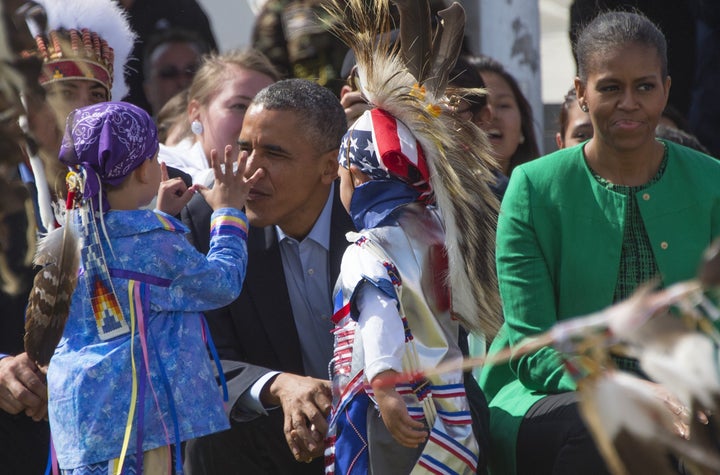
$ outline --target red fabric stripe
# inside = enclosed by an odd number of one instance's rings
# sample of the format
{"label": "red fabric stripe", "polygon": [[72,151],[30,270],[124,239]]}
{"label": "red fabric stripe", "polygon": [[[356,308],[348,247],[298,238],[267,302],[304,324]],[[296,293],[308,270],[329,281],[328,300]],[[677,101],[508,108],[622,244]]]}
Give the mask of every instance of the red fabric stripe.
{"label": "red fabric stripe", "polygon": [[338,324],[340,320],[350,314],[350,304],[348,301],[348,304],[347,304],[340,309],[333,315],[332,320],[333,324]]}

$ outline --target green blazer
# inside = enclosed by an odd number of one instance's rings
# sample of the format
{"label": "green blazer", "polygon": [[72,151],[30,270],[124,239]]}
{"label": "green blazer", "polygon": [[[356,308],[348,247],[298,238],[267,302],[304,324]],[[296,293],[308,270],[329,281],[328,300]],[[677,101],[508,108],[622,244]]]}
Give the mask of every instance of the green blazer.
{"label": "green blazer", "polygon": [[[619,267],[627,198],[600,185],[585,163],[581,145],[558,151],[523,165],[514,170],[501,206],[497,232],[497,270],[505,318],[505,322],[489,351],[490,355],[527,337],[548,330],[557,321],[587,314],[608,306],[612,303]],[[667,166],[661,180],[637,194],[639,208],[665,285],[692,278],[696,273],[703,251],[720,232],[720,161],[671,142],[665,142],[668,154]],[[535,353],[519,357],[508,363],[483,368],[479,381],[490,403],[491,473],[504,475],[515,473],[515,445],[519,426],[525,413],[537,401],[548,394],[576,390],[575,383],[561,365],[554,348],[545,348]]]}

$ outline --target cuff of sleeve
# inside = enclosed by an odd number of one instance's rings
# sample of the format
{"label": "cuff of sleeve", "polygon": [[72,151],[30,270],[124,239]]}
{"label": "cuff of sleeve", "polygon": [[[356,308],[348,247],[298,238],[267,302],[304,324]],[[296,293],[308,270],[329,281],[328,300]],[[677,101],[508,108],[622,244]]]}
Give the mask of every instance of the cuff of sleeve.
{"label": "cuff of sleeve", "polygon": [[391,370],[400,373],[402,372],[402,363],[400,359],[389,357],[384,357],[371,362],[366,366],[365,373],[367,380],[371,382],[378,374],[384,371]]}
{"label": "cuff of sleeve", "polygon": [[213,212],[211,219],[210,231],[211,237],[221,234],[233,234],[247,240],[248,220],[245,214],[241,211],[234,208],[221,208]]}
{"label": "cuff of sleeve", "polygon": [[263,406],[260,397],[263,389],[269,380],[281,373],[277,371],[272,371],[265,374],[261,377],[247,390],[239,397],[233,410],[233,419],[244,419],[248,420],[260,415],[268,415],[267,411],[275,408],[275,406],[267,408]]}

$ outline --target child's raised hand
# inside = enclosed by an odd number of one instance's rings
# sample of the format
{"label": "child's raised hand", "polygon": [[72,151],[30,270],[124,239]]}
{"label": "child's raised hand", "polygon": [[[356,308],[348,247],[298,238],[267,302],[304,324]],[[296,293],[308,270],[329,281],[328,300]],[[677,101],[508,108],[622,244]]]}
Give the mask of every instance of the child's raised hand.
{"label": "child's raised hand", "polygon": [[386,384],[387,379],[393,380],[393,376],[397,375],[396,371],[389,370],[378,374],[371,382],[376,401],[379,407],[383,421],[385,425],[395,440],[400,444],[409,448],[415,448],[424,443],[427,438],[428,433],[425,429],[425,424],[410,417],[404,401],[394,388],[394,384]]}
{"label": "child's raised hand", "polygon": [[224,158],[219,160],[215,149],[211,149],[211,162],[214,172],[215,179],[212,190],[202,186],[197,187],[199,191],[213,210],[225,207],[231,207],[239,209],[243,208],[251,188],[264,174],[264,170],[259,169],[248,179],[244,178],[248,156],[246,150],[240,153],[237,160],[237,171],[233,171],[233,158],[231,157],[232,147],[227,145],[224,151]]}
{"label": "child's raised hand", "polygon": [[194,185],[188,188],[183,180],[178,177],[171,179],[169,177],[166,164],[161,161],[161,182],[159,186],[156,205],[157,209],[173,216],[177,215],[192,197],[197,187]]}

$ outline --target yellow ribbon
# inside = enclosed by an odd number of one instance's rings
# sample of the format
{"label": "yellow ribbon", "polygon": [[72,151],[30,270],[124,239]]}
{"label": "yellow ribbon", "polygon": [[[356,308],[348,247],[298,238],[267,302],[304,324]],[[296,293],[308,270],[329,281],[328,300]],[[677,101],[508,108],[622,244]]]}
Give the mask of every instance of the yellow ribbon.
{"label": "yellow ribbon", "polygon": [[135,281],[131,281],[128,287],[130,307],[131,333],[130,346],[132,375],[132,385],[130,407],[127,419],[125,433],[121,453],[119,458],[115,460],[114,475],[121,475],[124,461],[127,451],[132,430],[134,414],[137,402],[138,390],[138,384],[136,366],[134,356],[134,340],[136,316],[135,316],[134,293]]}

